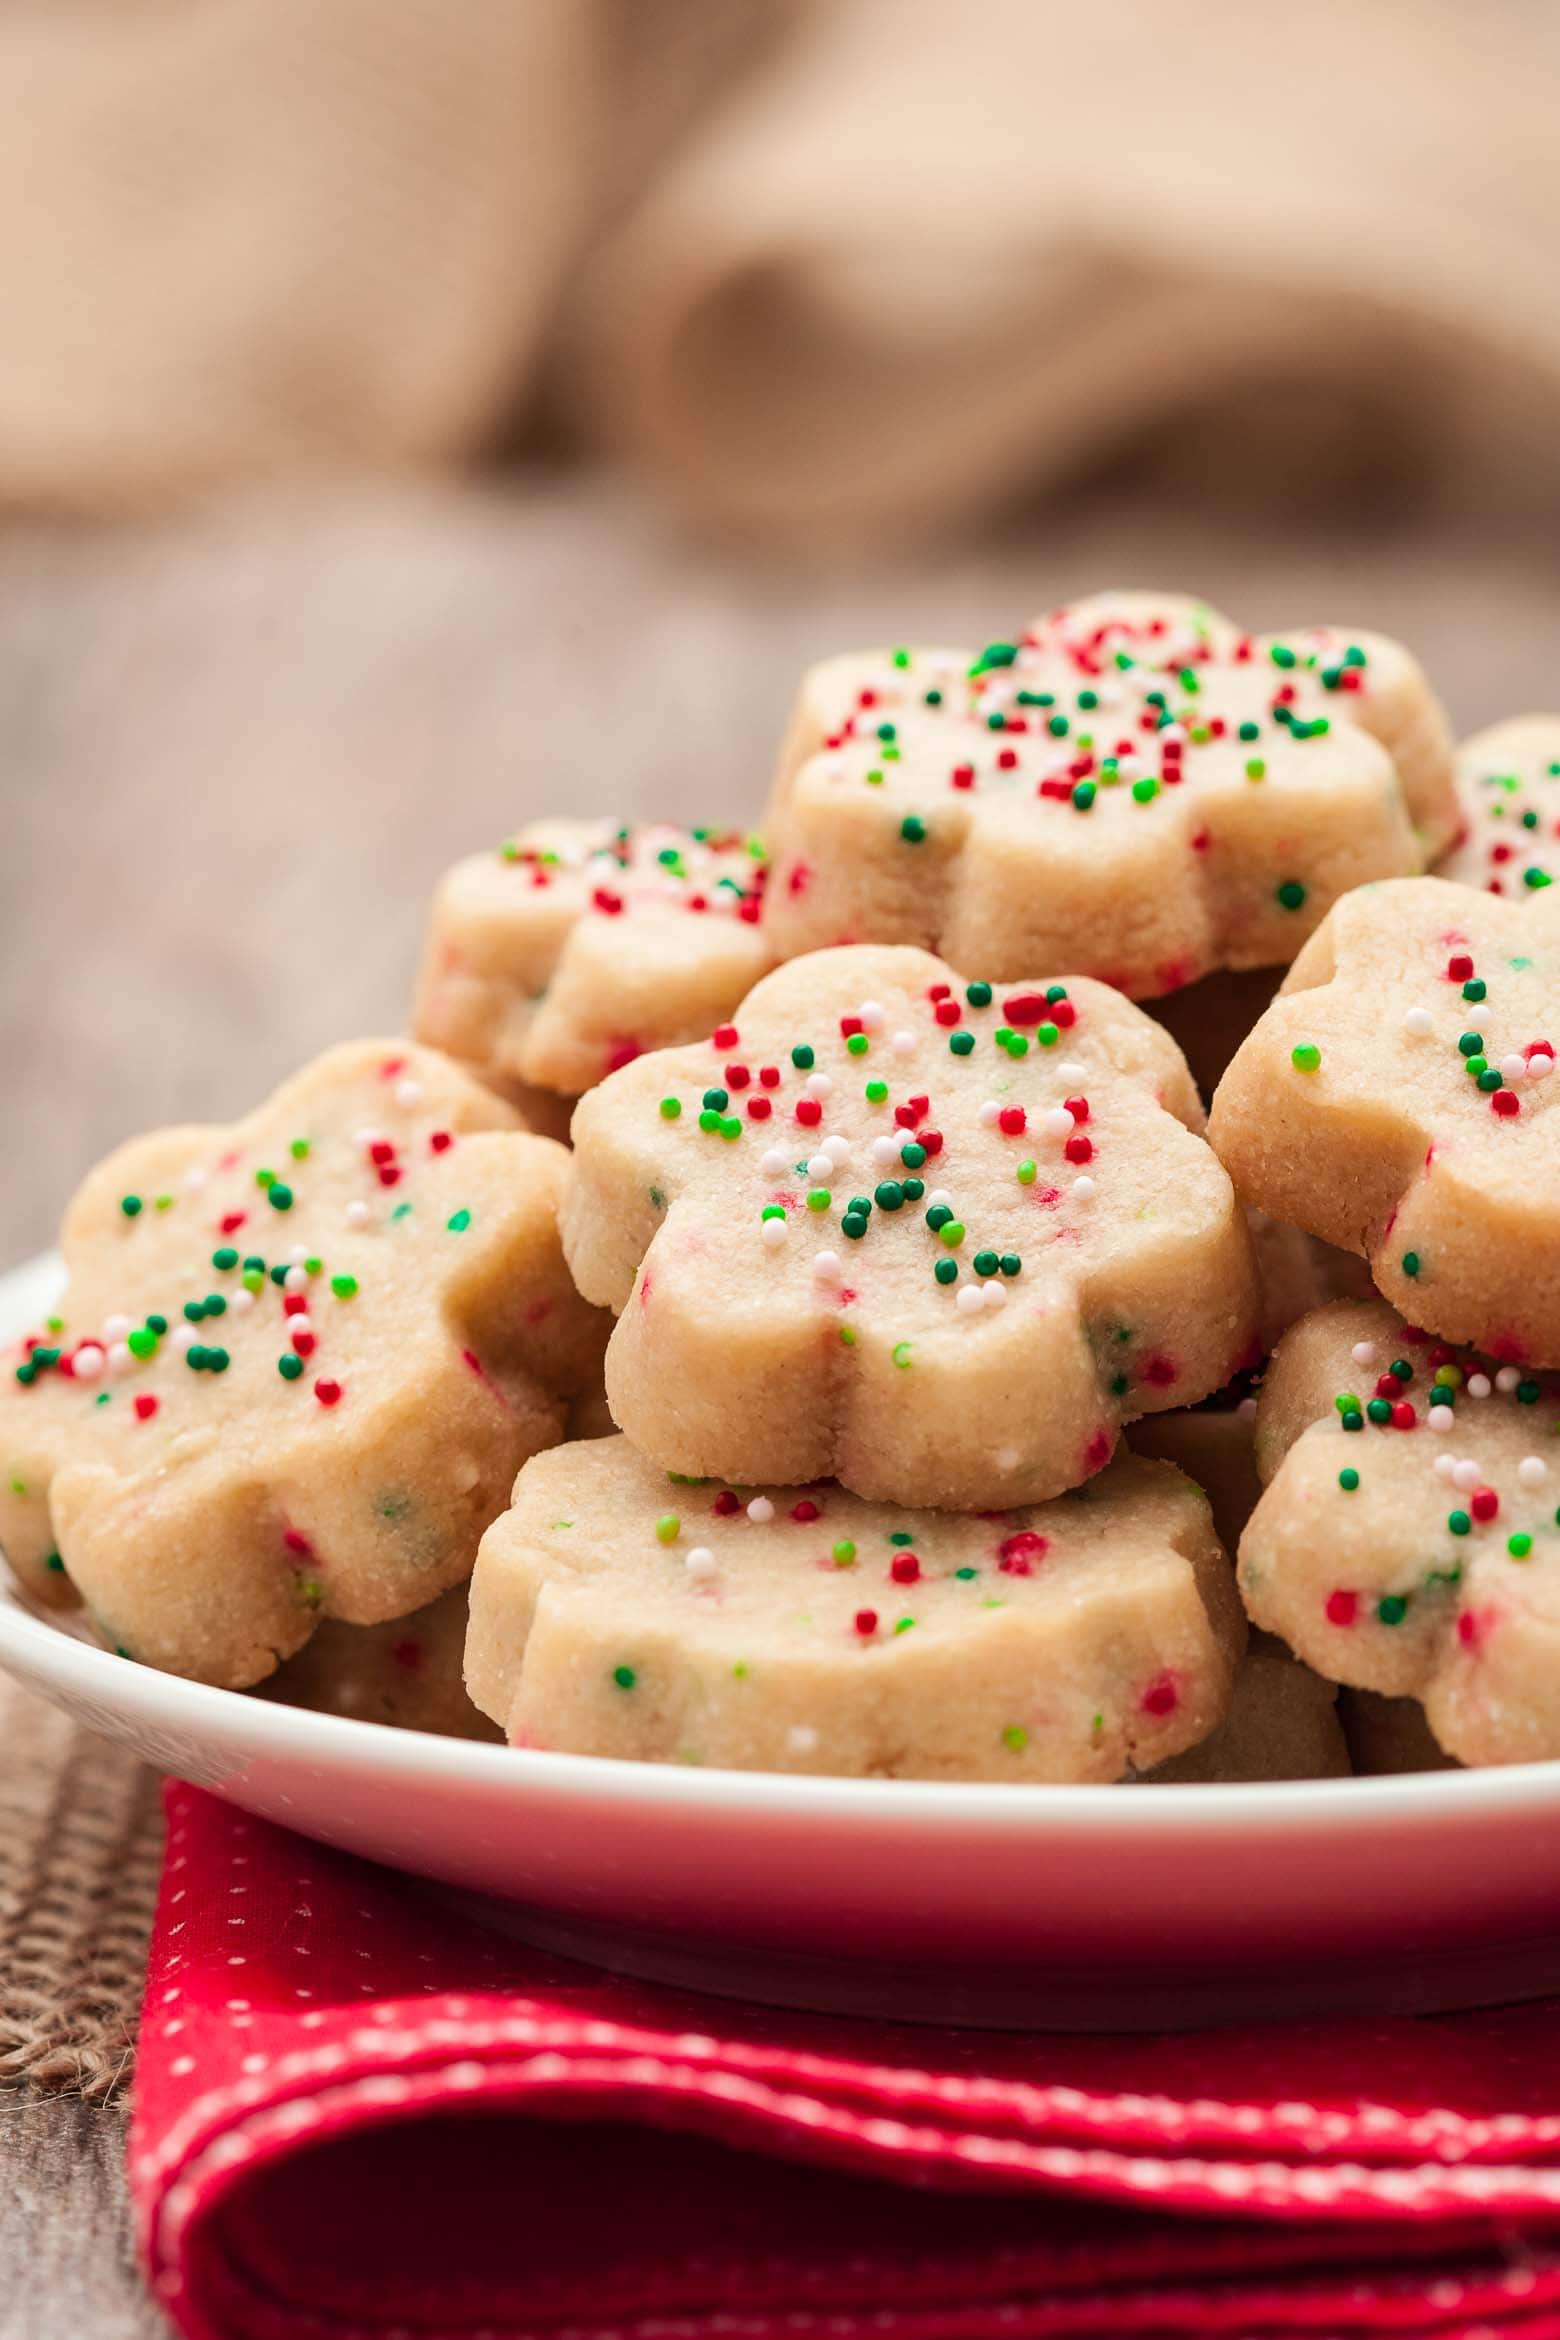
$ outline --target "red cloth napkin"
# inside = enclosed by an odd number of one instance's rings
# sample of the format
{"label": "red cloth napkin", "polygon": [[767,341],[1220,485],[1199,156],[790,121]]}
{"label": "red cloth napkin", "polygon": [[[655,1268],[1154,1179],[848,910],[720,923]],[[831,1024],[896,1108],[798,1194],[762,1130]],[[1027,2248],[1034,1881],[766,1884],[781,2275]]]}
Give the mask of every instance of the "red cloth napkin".
{"label": "red cloth napkin", "polygon": [[155,2291],[185,2333],[212,2340],[856,2340],[992,2340],[993,2335],[1435,2335],[1560,2336],[1560,2002],[1468,2016],[1124,2038],[965,2033],[786,2014],[656,1989],[545,1958],[458,1916],[420,1888],[175,1785],[142,2037],[131,2165],[142,2252]]}

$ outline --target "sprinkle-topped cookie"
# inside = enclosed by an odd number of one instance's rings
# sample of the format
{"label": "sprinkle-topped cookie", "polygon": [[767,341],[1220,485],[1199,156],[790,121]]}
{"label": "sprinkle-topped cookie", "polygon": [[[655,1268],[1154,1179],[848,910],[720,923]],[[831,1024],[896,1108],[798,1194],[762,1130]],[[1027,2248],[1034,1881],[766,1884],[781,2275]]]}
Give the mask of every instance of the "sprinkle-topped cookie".
{"label": "sprinkle-topped cookie", "polygon": [[1560,1383],[1437,1341],[1382,1302],[1343,1301],[1309,1315],[1281,1342],[1259,1402],[1256,1450],[1266,1490],[1241,1539],[1240,1578],[1249,1613],[1326,1676],[1361,1688],[1420,1699],[1440,1746],[1470,1764],[1560,1757]]}
{"label": "sprinkle-topped cookie", "polygon": [[1543,892],[1530,906],[1430,877],[1366,888],[1339,904],[1293,966],[1281,994],[1234,1059],[1213,1101],[1211,1140],[1248,1200],[1368,1259],[1376,1286],[1413,1318],[1446,1338],[1469,1341],[1506,1363],[1560,1364],[1560,1083],[1552,1080],[1560,1030],[1560,896]]}
{"label": "sprinkle-topped cookie", "polygon": [[480,1531],[502,1504],[519,1463],[563,1435],[567,1398],[591,1380],[601,1323],[572,1288],[556,1224],[568,1155],[551,1141],[520,1133],[510,1110],[446,1059],[409,1043],[360,1041],[327,1052],[233,1126],[171,1129],[130,1142],[88,1175],[61,1233],[70,1284],[56,1312],[8,1355],[0,1398],[0,1543],[30,1590],[84,1598],[112,1646],[149,1664],[235,1687],[253,1683],[304,1642],[325,1615],[367,1623],[408,1613],[469,1572]]}
{"label": "sprinkle-topped cookie", "polygon": [[639,1059],[581,1100],[564,1226],[569,1260],[584,1294],[621,1312],[606,1359],[608,1396],[617,1422],[663,1468],[790,1482],[832,1476],[872,1498],[967,1507],[1046,1499],[1102,1468],[1125,1419],[1201,1397],[1254,1357],[1257,1304],[1249,1239],[1225,1175],[1197,1134],[1202,1116],[1184,1061],[1162,1030],[1118,994],[1086,980],[971,981],[922,951],[867,947],[818,953],[773,972],[704,1043]]}
{"label": "sprinkle-topped cookie", "polygon": [[560,1448],[526,1466],[509,1510],[484,1536],[472,1585],[466,1673],[472,1696],[517,1745],[638,1759],[820,1774],[1015,1781],[1113,1781],[1197,1743],[1224,1716],[1245,1631],[1230,1571],[1201,1497],[1170,1467],[1124,1456],[1085,1488],[1040,1507],[974,1516],[885,1508],[823,1483],[805,1489],[670,1480],[619,1438]]}
{"label": "sprinkle-topped cookie", "polygon": [[1465,832],[1453,850],[1437,866],[1437,874],[1519,901],[1540,896],[1560,874],[1560,715],[1534,715],[1504,721],[1467,740],[1458,751],[1456,779]]}
{"label": "sprinkle-topped cookie", "polygon": [[506,1094],[516,1084],[575,1095],[642,1052],[696,1036],[724,1017],[773,961],[757,922],[767,867],[760,841],[742,831],[618,825],[607,820],[551,819],[530,823],[496,849],[456,863],[436,892],[414,1011],[416,1036],[451,1053]]}
{"label": "sprinkle-topped cookie", "polygon": [[1049,963],[1101,978],[1141,998],[1170,993],[1215,969],[1286,964],[1335,899],[1362,881],[1419,871],[1457,835],[1450,743],[1443,715],[1414,660],[1389,639],[1323,627],[1259,638],[1185,596],[1111,593],[1058,609],[980,654],[909,649],[833,659],[809,673],[790,727],[766,825],[775,862],[764,922],[782,956],[843,941],[921,943],[1004,981]]}
{"label": "sprinkle-topped cookie", "polygon": [[465,1739],[493,1739],[502,1735],[472,1704],[464,1688],[463,1669],[468,1613],[467,1586],[459,1583],[418,1612],[376,1625],[354,1625],[327,1618],[307,1644],[260,1686],[261,1694],[278,1702],[353,1719]]}

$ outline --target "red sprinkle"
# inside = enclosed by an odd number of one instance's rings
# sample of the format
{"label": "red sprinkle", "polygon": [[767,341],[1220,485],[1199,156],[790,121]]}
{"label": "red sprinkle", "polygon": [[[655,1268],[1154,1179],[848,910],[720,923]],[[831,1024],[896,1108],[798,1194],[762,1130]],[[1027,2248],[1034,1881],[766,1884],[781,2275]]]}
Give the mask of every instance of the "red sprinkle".
{"label": "red sprinkle", "polygon": [[158,1410],[159,1401],[156,1396],[148,1393],[141,1393],[136,1396],[134,1402],[134,1410],[138,1419],[144,1421],[151,1419]]}
{"label": "red sprinkle", "polygon": [[902,1585],[912,1584],[919,1579],[921,1572],[919,1560],[913,1552],[898,1551],[891,1562],[890,1574],[893,1581]]}
{"label": "red sprinkle", "polygon": [[1142,1694],[1141,1704],[1143,1711],[1155,1716],[1166,1716],[1174,1711],[1178,1703],[1178,1689],[1174,1677],[1167,1672],[1161,1674],[1150,1683]]}
{"label": "red sprinkle", "polygon": [[341,1384],[332,1379],[319,1379],[314,1386],[314,1393],[321,1404],[327,1407],[335,1406],[342,1394]]}
{"label": "red sprinkle", "polygon": [[1358,1621],[1359,1596],[1355,1591],[1339,1588],[1329,1593],[1325,1605],[1325,1615],[1330,1623],[1339,1627],[1351,1627]]}
{"label": "red sprinkle", "polygon": [[1043,1559],[1049,1548],[1048,1538],[1034,1530],[1017,1531],[1005,1538],[999,1547],[999,1568],[1002,1573],[1023,1576],[1029,1576],[1035,1563]]}
{"label": "red sprinkle", "polygon": [[804,1127],[816,1127],[822,1118],[822,1107],[819,1100],[803,1096],[798,1100],[795,1109],[795,1117]]}
{"label": "red sprinkle", "polygon": [[793,1506],[791,1516],[794,1521],[805,1524],[815,1521],[821,1516],[820,1506],[812,1499],[804,1497]]}
{"label": "red sprinkle", "polygon": [[738,1028],[730,1024],[724,1024],[717,1027],[712,1034],[712,1045],[719,1050],[725,1050],[735,1046],[738,1041]]}
{"label": "red sprinkle", "polygon": [[1499,1498],[1495,1490],[1486,1486],[1475,1489],[1470,1496],[1469,1507],[1474,1519],[1486,1522],[1495,1518],[1499,1509]]}
{"label": "red sprinkle", "polygon": [[999,1116],[999,1125],[1004,1134],[1017,1135],[1024,1132],[1027,1121],[1026,1110],[1021,1106],[1009,1106],[1002,1109]]}
{"label": "red sprinkle", "polygon": [[1474,964],[1472,957],[1463,953],[1453,954],[1448,962],[1446,972],[1448,980],[1460,982],[1468,980],[1473,976]]}
{"label": "red sprinkle", "polygon": [[857,1634],[863,1637],[871,1637],[876,1631],[878,1623],[877,1611],[870,1609],[862,1609],[855,1613],[854,1628]]}

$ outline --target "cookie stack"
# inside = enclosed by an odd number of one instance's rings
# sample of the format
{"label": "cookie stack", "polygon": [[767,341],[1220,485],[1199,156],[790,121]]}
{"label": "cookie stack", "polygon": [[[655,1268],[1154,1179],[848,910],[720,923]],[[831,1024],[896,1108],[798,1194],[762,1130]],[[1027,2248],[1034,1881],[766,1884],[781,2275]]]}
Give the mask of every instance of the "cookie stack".
{"label": "cookie stack", "polygon": [[[1459,777],[1435,697],[1396,643],[1321,627],[1261,638],[1180,597],[1118,593],[1051,612],[1006,643],[831,659],[806,677],[782,750],[764,834],[542,821],[453,871],[437,893],[410,1042],[338,1050],[236,1128],[147,1139],[96,1171],[66,1222],[67,1302],[23,1347],[0,1411],[0,1535],[35,1592],[84,1598],[114,1645],[153,1664],[399,1721],[502,1731],[514,1744],[664,1761],[841,1774],[1026,1781],[1241,1777],[1346,1769],[1334,1685],[1363,1761],[1499,1760],[1560,1750],[1546,1695],[1546,1568],[1560,1531],[1543,1448],[1557,1414],[1542,1368],[1560,1363],[1560,1259],[1546,1109],[1560,1007],[1542,840],[1560,740],[1534,721],[1473,742]],[[1489,892],[1420,874],[1445,854]],[[567,1124],[573,1153],[520,1127]]]}

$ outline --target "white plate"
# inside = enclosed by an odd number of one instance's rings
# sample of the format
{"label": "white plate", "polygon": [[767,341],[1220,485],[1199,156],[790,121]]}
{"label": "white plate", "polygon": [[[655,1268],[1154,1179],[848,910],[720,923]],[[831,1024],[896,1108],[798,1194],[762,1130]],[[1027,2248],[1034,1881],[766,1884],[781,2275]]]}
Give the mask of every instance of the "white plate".
{"label": "white plate", "polygon": [[[108,1653],[9,1592],[0,1592],[0,1667],[148,1761],[269,1819],[482,1899],[489,1917],[538,1943],[658,1979],[788,2003],[970,2023],[1122,2028],[1325,2011],[1423,2010],[1529,1996],[1560,1988],[1560,1764],[1382,1779],[1233,1787],[1059,1788],[818,1779],[655,1767],[437,1739],[298,1710],[165,1676]],[[27,1330],[58,1288],[58,1263],[44,1258],[0,1281],[0,1338]]]}

